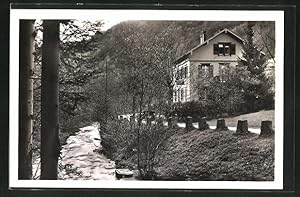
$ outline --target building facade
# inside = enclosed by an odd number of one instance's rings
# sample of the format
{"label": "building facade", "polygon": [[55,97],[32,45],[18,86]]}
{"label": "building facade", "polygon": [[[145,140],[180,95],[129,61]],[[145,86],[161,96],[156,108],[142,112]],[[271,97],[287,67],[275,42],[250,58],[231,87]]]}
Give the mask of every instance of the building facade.
{"label": "building facade", "polygon": [[223,29],[209,39],[206,39],[206,34],[204,31],[200,36],[200,44],[186,53],[175,61],[175,65],[173,71],[175,84],[173,88],[173,103],[182,102],[186,102],[199,99],[199,94],[196,90],[196,86],[200,78],[207,78],[214,77],[218,76],[221,81],[224,78],[226,70],[230,67],[235,67],[238,63],[238,58],[242,56],[242,51],[243,39],[238,36],[231,31],[227,29]]}

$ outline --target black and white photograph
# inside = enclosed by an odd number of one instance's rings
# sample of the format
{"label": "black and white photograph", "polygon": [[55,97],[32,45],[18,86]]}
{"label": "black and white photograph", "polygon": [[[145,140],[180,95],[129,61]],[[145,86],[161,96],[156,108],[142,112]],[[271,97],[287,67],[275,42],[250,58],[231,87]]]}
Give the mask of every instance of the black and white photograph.
{"label": "black and white photograph", "polygon": [[10,188],[139,188],[194,189],[282,189],[283,185],[283,56],[284,52],[283,37],[283,11],[177,10],[111,10],[103,9],[83,10],[11,9],[10,60],[10,92]]}

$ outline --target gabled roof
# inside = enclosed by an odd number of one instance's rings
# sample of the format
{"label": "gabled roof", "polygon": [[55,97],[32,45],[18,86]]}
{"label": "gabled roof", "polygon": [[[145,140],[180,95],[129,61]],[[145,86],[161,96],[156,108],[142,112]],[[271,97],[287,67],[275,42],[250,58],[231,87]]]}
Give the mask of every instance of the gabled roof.
{"label": "gabled roof", "polygon": [[209,43],[209,41],[210,41],[218,36],[223,33],[228,33],[230,34],[238,40],[243,43],[244,41],[243,39],[228,29],[226,28],[222,30],[218,32],[218,33],[206,40],[202,43],[193,48],[175,60],[175,63],[177,63],[185,59],[191,55],[191,53],[202,46],[203,46]]}

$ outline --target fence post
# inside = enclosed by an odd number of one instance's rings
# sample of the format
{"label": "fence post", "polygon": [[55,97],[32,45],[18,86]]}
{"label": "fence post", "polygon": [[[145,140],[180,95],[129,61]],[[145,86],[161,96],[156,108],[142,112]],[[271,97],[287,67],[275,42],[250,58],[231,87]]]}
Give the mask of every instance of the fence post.
{"label": "fence post", "polygon": [[148,126],[151,126],[152,121],[151,118],[147,117],[146,120],[146,122]]}
{"label": "fence post", "polygon": [[130,117],[130,121],[132,124],[135,120],[135,117],[136,116],[132,115]]}
{"label": "fence post", "polygon": [[238,120],[236,132],[238,134],[245,134],[249,133],[248,128],[248,124],[247,120]]}
{"label": "fence post", "polygon": [[202,131],[203,130],[209,129],[209,125],[207,124],[206,119],[205,117],[199,117],[198,122],[198,130]]}
{"label": "fence post", "polygon": [[217,121],[217,125],[216,130],[228,130],[228,128],[225,123],[225,120],[223,119],[218,119]]}
{"label": "fence post", "polygon": [[190,131],[190,130],[194,129],[193,125],[192,124],[192,117],[191,116],[187,116],[186,119],[186,130]]}
{"label": "fence post", "polygon": [[268,137],[273,135],[274,134],[274,130],[272,128],[272,121],[261,121],[261,128],[260,137]]}
{"label": "fence post", "polygon": [[177,123],[175,118],[173,117],[169,117],[168,120],[168,127],[171,128],[176,128],[177,127]]}
{"label": "fence post", "polygon": [[160,126],[164,126],[163,123],[163,118],[161,117],[160,116],[157,120],[157,125]]}

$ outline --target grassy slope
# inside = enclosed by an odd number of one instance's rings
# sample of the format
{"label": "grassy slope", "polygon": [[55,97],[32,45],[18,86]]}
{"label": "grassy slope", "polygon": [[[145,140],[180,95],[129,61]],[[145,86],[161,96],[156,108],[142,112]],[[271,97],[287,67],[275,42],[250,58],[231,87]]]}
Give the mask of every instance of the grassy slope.
{"label": "grassy slope", "polygon": [[273,163],[274,159],[274,138],[260,138],[255,133],[247,136],[237,136],[231,131],[220,131],[218,132],[213,130],[199,131],[195,130],[188,133],[178,133],[172,136],[166,143],[165,148],[160,154],[160,166],[156,169],[159,175],[163,177],[190,177],[191,180],[273,180],[273,174],[274,167]]}
{"label": "grassy slope", "polygon": [[[233,117],[224,118],[226,122],[226,125],[230,127],[236,127],[237,125],[238,120],[248,120],[248,126],[251,128],[260,128],[261,121],[264,120],[271,120],[273,124],[273,128],[274,126],[274,110],[268,110],[264,111],[261,111],[253,113],[245,114],[239,116]],[[206,122],[211,126],[216,126],[217,119],[214,119],[212,120]]]}

